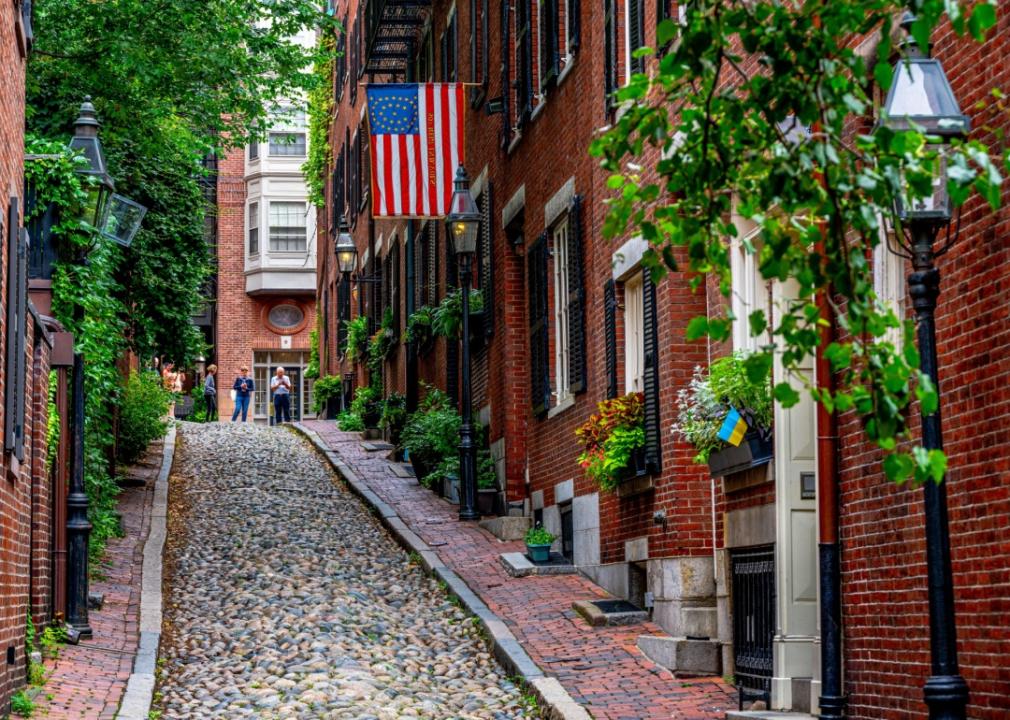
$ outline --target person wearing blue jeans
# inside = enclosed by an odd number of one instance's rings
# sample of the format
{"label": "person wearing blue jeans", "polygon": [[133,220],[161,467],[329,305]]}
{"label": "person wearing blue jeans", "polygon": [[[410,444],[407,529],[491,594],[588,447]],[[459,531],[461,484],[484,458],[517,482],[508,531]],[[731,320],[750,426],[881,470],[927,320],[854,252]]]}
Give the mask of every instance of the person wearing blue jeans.
{"label": "person wearing blue jeans", "polygon": [[271,381],[271,390],[273,391],[274,413],[275,424],[279,424],[291,421],[290,410],[290,396],[291,384],[289,379],[285,374],[285,369],[282,367],[278,367],[274,377]]}
{"label": "person wearing blue jeans", "polygon": [[254,380],[248,376],[248,367],[242,367],[240,376],[236,378],[233,384],[233,389],[235,392],[235,407],[232,416],[232,422],[236,421],[240,413],[242,422],[246,422],[250,399],[255,389]]}

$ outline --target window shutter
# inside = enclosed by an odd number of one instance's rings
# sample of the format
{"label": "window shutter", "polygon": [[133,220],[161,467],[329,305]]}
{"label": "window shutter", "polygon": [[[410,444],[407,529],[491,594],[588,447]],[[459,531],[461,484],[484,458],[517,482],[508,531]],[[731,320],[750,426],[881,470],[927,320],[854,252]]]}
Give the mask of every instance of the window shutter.
{"label": "window shutter", "polygon": [[545,88],[556,79],[559,71],[558,38],[557,28],[558,24],[558,0],[541,0],[540,5],[540,37],[541,41],[540,56],[540,80],[541,88]]}
{"label": "window shutter", "polygon": [[581,40],[581,13],[580,0],[567,0],[568,34],[568,52],[573,53],[579,48]]}
{"label": "window shutter", "polygon": [[609,279],[604,285],[604,320],[607,386],[607,398],[611,399],[617,397],[618,380],[617,375],[617,348],[616,325],[616,312],[617,308],[615,280]]}
{"label": "window shutter", "polygon": [[14,452],[19,460],[23,460],[23,445],[24,399],[23,394],[25,361],[24,356],[24,313],[26,297],[24,270],[26,261],[24,239],[20,226],[19,209],[19,199],[12,195],[9,202],[7,224],[8,248],[6,348],[5,419],[5,451]]}
{"label": "window shutter", "polygon": [[569,386],[572,394],[587,390],[587,370],[585,332],[585,302],[582,229],[581,220],[582,196],[577,195],[572,198],[568,213],[567,256],[568,264],[568,317],[569,375]]}
{"label": "window shutter", "polygon": [[481,224],[481,246],[480,285],[483,294],[484,308],[483,312],[485,337],[493,336],[495,315],[493,236],[493,206],[491,182],[488,182],[482,195],[481,210],[482,215]]}
{"label": "window shutter", "polygon": [[510,141],[511,131],[511,112],[509,102],[511,84],[510,51],[510,2],[501,2],[501,58],[502,118],[502,133],[501,144],[503,148],[507,147]]}
{"label": "window shutter", "polygon": [[[446,384],[447,390],[453,404],[458,407],[459,403],[459,383],[458,379],[459,367],[459,342],[451,338],[447,341],[446,364]],[[457,272],[455,253],[451,240],[446,232],[445,239],[446,260],[445,273],[445,282],[448,293],[457,286],[456,276]]]}
{"label": "window shutter", "polygon": [[370,187],[371,177],[370,170],[369,141],[369,137],[366,130],[363,126],[359,132],[359,136],[361,163],[361,189],[359,193],[362,205],[366,204],[370,195]]}
{"label": "window shutter", "polygon": [[547,412],[550,402],[549,353],[547,285],[548,263],[548,235],[545,230],[528,250],[528,306],[530,330],[530,391],[533,414],[540,417]]}
{"label": "window shutter", "polygon": [[350,77],[349,84],[350,102],[352,106],[356,104],[357,94],[357,83],[358,51],[359,45],[358,34],[359,26],[356,18],[355,24],[350,37]]}
{"label": "window shutter", "polygon": [[427,257],[427,291],[428,295],[426,302],[429,306],[434,307],[439,302],[438,285],[438,229],[439,223],[432,221],[427,225],[427,235],[426,239],[428,256]]}
{"label": "window shutter", "polygon": [[529,118],[532,111],[532,62],[531,13],[530,0],[519,0],[516,5],[517,12],[516,16],[517,74],[516,82],[517,98],[517,125],[521,127]]}
{"label": "window shutter", "polygon": [[659,352],[657,322],[656,288],[650,271],[647,267],[643,272],[643,333],[644,355],[644,376],[643,380],[644,402],[645,457],[648,470],[653,473],[660,472],[661,465],[659,387],[658,356]]}
{"label": "window shutter", "polygon": [[398,342],[401,334],[400,319],[400,244],[398,238],[391,251],[392,256],[391,265],[390,288],[391,288],[390,299],[393,313],[392,324],[396,339]]}
{"label": "window shutter", "polygon": [[604,77],[605,87],[605,111],[609,114],[614,104],[613,94],[616,90],[617,82],[616,2],[617,0],[604,0],[604,17],[605,69]]}
{"label": "window shutter", "polygon": [[[638,49],[644,45],[644,8],[642,4],[642,0],[629,0],[628,5],[628,39],[630,52],[633,53]],[[632,57],[631,62],[630,72],[635,73],[640,73],[644,72],[644,65],[645,59]]]}

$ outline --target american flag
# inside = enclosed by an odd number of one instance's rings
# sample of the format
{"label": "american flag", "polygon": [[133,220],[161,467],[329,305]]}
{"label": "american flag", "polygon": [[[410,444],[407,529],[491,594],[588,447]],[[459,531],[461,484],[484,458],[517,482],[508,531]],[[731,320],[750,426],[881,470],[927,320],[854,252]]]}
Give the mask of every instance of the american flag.
{"label": "american flag", "polygon": [[446,215],[452,193],[456,168],[464,161],[463,153],[464,87],[459,83],[369,84],[367,93],[370,133],[371,175],[373,216],[378,217],[409,217],[426,218],[441,217]]}

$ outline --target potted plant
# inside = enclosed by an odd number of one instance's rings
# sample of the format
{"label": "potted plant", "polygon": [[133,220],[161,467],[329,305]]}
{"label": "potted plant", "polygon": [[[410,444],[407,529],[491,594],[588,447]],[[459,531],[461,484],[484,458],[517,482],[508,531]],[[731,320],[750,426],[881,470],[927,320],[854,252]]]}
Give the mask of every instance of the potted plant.
{"label": "potted plant", "polygon": [[623,396],[602,401],[598,405],[598,411],[576,430],[576,436],[583,446],[583,450],[578,459],[587,476],[603,490],[612,491],[628,476],[646,472],[643,452],[645,445],[644,418],[644,395],[640,393],[630,393]]}
{"label": "potted plant", "polygon": [[[458,288],[445,296],[438,306],[433,309],[431,327],[434,335],[451,339],[458,339],[462,325],[462,291]],[[483,317],[483,294],[478,290],[470,290],[469,307],[470,321],[470,333],[472,337],[483,337],[482,328],[478,328],[474,321]]]}
{"label": "potted plant", "polygon": [[477,465],[477,509],[480,514],[486,516],[495,514],[495,505],[498,493],[497,478],[494,461],[486,448],[478,452]]}
{"label": "potted plant", "polygon": [[431,308],[427,306],[423,306],[408,316],[406,324],[402,337],[403,343],[413,343],[420,347],[427,345],[433,337],[432,327],[433,317],[433,312]]}
{"label": "potted plant", "polygon": [[533,563],[544,563],[549,561],[550,557],[550,549],[556,537],[539,524],[534,527],[529,529],[525,535],[525,541],[528,556]]}
{"label": "potted plant", "polygon": [[339,376],[331,375],[319,378],[313,385],[313,402],[314,410],[318,416],[325,408],[327,419],[335,419],[339,410],[340,398],[343,388],[343,379]]}
{"label": "potted plant", "polygon": [[[723,476],[770,462],[773,456],[773,441],[772,435],[773,403],[766,366],[757,366],[748,371],[748,354],[738,353],[714,361],[707,372],[702,368],[696,368],[694,376],[687,387],[680,391],[677,398],[678,412],[673,429],[697,449],[696,462],[707,463],[713,476]],[[719,432],[731,410],[736,410],[746,424],[747,429],[741,442],[735,446],[720,439]]]}
{"label": "potted plant", "polygon": [[381,402],[380,391],[375,387],[370,385],[357,388],[351,404],[351,412],[362,419],[367,429],[373,429],[378,426],[381,410]]}
{"label": "potted plant", "polygon": [[403,427],[407,419],[406,404],[406,398],[402,393],[393,392],[382,402],[382,409],[379,421],[379,427],[387,432],[390,442],[398,447]]}
{"label": "potted plant", "polygon": [[408,457],[420,482],[430,487],[436,484],[441,484],[441,477],[438,473],[440,465],[445,461],[458,456],[458,434],[461,421],[460,416],[452,406],[447,395],[442,391],[426,386],[427,392],[419,404],[417,411],[408,416],[400,436],[400,443],[407,452]]}

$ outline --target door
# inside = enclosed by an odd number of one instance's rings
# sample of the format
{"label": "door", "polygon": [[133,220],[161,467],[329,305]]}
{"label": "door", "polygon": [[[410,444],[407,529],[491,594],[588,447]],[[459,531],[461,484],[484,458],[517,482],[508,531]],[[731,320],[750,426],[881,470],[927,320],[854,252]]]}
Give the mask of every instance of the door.
{"label": "door", "polygon": [[[290,410],[291,420],[296,422],[302,419],[301,413],[303,397],[300,367],[285,367],[285,374],[290,383]],[[275,423],[273,398],[275,397],[272,389],[270,392],[270,405],[267,409],[267,413],[270,419],[271,424]],[[272,382],[274,376],[271,376],[268,382]]]}
{"label": "door", "polygon": [[735,681],[740,693],[741,708],[745,700],[763,699],[766,703],[770,702],[773,665],[773,640],[775,629],[775,559],[773,546],[765,546],[730,551],[732,598],[733,637]]}

